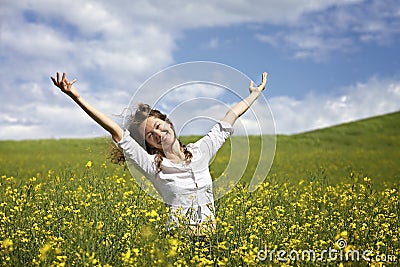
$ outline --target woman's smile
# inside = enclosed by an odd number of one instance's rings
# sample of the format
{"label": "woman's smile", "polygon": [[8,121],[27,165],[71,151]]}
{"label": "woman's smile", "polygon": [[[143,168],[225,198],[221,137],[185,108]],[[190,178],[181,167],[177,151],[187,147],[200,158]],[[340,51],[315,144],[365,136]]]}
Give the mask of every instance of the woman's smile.
{"label": "woman's smile", "polygon": [[168,137],[168,133],[167,132],[161,135],[160,143],[164,143]]}
{"label": "woman's smile", "polygon": [[157,118],[152,117],[148,117],[145,121],[144,130],[144,134],[147,142],[152,146],[156,148],[162,149],[163,146],[167,145],[171,145],[174,140],[170,140],[170,137],[173,136],[173,131],[169,123],[166,122]]}

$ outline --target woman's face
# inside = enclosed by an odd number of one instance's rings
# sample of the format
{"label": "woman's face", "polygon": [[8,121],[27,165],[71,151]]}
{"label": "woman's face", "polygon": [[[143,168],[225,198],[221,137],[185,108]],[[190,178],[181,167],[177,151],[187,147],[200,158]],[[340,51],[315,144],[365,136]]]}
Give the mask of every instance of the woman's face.
{"label": "woman's face", "polygon": [[145,131],[143,133],[145,137],[146,142],[151,146],[158,149],[163,149],[163,147],[168,147],[172,146],[172,145],[175,140],[175,136],[174,131],[169,123],[157,118],[150,116],[143,122],[140,128]]}

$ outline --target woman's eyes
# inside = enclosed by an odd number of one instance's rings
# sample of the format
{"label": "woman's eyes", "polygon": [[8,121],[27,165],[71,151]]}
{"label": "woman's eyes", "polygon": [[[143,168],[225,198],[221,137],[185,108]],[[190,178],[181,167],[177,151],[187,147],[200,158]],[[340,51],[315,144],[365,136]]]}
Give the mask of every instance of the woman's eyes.
{"label": "woman's eyes", "polygon": [[[150,133],[147,133],[146,137],[147,135],[147,139],[148,138],[152,137],[153,133],[152,132],[148,132]],[[158,123],[154,126],[156,127],[154,128],[158,130],[160,127],[161,125],[162,124]]]}

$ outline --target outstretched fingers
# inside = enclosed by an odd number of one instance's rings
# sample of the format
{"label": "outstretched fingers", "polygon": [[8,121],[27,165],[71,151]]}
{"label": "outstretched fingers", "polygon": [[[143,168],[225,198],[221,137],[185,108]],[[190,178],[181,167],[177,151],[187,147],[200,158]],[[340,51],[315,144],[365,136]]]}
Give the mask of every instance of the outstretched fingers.
{"label": "outstretched fingers", "polygon": [[267,72],[263,72],[262,75],[262,79],[261,83],[257,86],[254,86],[254,82],[252,81],[250,81],[250,87],[249,85],[250,91],[251,92],[256,91],[260,92],[264,90],[267,82]]}
{"label": "outstretched fingers", "polygon": [[268,73],[264,72],[262,74],[262,81],[260,85],[258,87],[258,91],[263,91],[265,88],[267,81],[267,74]]}
{"label": "outstretched fingers", "polygon": [[57,83],[54,77],[51,76],[51,80],[53,81],[53,84],[57,86]]}
{"label": "outstretched fingers", "polygon": [[60,75],[57,71],[56,76],[56,78],[55,78],[51,76],[51,80],[52,80],[55,86],[59,87],[60,85]]}
{"label": "outstretched fingers", "polygon": [[52,75],[51,78],[51,79],[54,85],[58,87],[59,87],[60,83],[60,76],[58,72],[56,73],[56,77],[55,79]]}
{"label": "outstretched fingers", "polygon": [[262,89],[264,89],[266,85],[267,81],[267,72],[263,72],[262,77],[262,82],[260,86],[262,86]]}
{"label": "outstretched fingers", "polygon": [[51,80],[52,80],[55,86],[59,87],[62,91],[66,91],[71,89],[72,85],[76,82],[76,79],[75,79],[70,82],[68,80],[66,77],[66,73],[64,72],[61,77],[59,72],[56,73],[56,78],[55,78],[51,76]]}

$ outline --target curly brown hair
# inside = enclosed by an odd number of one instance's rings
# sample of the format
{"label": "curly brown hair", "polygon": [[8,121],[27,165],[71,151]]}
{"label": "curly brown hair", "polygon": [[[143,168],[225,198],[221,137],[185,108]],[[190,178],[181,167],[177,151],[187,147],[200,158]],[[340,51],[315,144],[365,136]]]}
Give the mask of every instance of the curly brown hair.
{"label": "curly brown hair", "polygon": [[[135,113],[128,118],[125,128],[129,131],[132,138],[140,145],[150,154],[155,156],[155,164],[159,173],[162,169],[162,162],[165,155],[163,150],[155,148],[149,145],[145,140],[144,136],[139,130],[141,124],[149,117],[154,117],[162,120],[170,124],[173,130],[176,138],[175,130],[172,123],[166,115],[156,109],[152,109],[149,105],[140,103]],[[124,164],[126,160],[123,151],[114,146],[111,153],[111,162],[118,164]],[[192,153],[188,151],[185,145],[183,145],[179,139],[177,139],[180,145],[181,150],[185,156],[185,161],[189,163],[192,158]]]}

